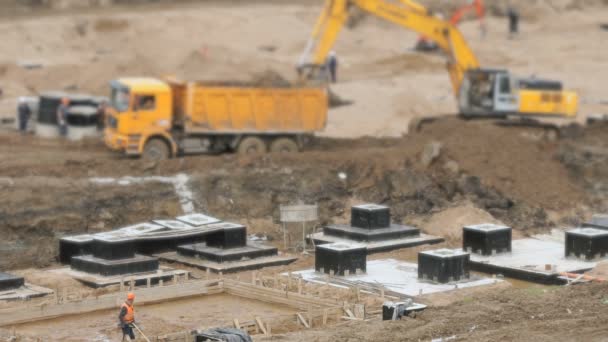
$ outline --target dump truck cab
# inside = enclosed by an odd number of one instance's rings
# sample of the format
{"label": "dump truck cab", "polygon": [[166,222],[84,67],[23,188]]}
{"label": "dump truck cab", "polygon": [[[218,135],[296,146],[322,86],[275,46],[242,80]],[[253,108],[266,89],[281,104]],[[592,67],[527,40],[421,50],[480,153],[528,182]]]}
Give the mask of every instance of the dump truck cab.
{"label": "dump truck cab", "polygon": [[131,156],[141,156],[147,159],[161,160],[178,155],[201,153],[220,153],[226,151],[237,151],[244,154],[260,154],[268,151],[282,153],[299,151],[314,133],[323,129],[327,121],[328,102],[326,89],[322,87],[263,87],[239,83],[227,83],[190,81],[186,82],[174,79],[163,81],[151,78],[122,78],[111,82],[111,107],[107,116],[105,142],[108,147]]}
{"label": "dump truck cab", "polygon": [[168,84],[159,80],[151,78],[122,78],[110,82],[111,92],[111,105],[106,123],[105,140],[107,145],[113,149],[123,151],[128,155],[140,155],[147,143],[153,139],[158,141],[157,148],[166,149],[158,152],[174,154],[177,148],[171,137],[173,114],[173,107],[172,90]]}
{"label": "dump truck cab", "polygon": [[578,97],[575,92],[563,90],[561,82],[531,78],[527,79],[520,79],[513,76],[506,70],[496,69],[472,69],[465,73],[458,95],[460,113],[465,116],[503,116],[522,114],[533,116],[550,116],[575,117],[578,110]]}

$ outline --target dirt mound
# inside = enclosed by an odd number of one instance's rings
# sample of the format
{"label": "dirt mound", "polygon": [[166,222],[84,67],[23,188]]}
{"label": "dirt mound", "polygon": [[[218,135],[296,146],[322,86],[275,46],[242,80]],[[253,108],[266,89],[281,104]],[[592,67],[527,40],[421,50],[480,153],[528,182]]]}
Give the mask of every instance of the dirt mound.
{"label": "dirt mound", "polygon": [[251,81],[253,85],[261,87],[270,87],[289,88],[293,86],[292,82],[291,82],[277,72],[273,70],[268,69],[258,73],[254,73],[251,78]]}
{"label": "dirt mound", "polygon": [[586,274],[600,278],[607,279],[608,279],[608,261],[602,261],[597,264],[595,268],[594,268],[589,272]]}
{"label": "dirt mound", "polygon": [[476,207],[471,203],[465,203],[454,207],[450,207],[431,216],[421,227],[423,231],[429,234],[445,237],[448,242],[456,242],[461,241],[462,235],[462,227],[466,225],[479,224],[486,223],[503,224],[486,211]]}

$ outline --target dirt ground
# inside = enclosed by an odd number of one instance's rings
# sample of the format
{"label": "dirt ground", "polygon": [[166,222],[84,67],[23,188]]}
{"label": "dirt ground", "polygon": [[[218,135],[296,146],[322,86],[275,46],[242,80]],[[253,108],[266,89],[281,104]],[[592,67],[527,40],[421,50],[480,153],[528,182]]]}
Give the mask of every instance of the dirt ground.
{"label": "dirt ground", "polygon": [[[274,239],[281,238],[278,206],[297,202],[318,203],[320,210],[320,224],[347,221],[351,204],[366,202],[390,204],[395,222],[414,224],[431,233],[453,236],[467,217],[477,220],[497,220],[514,227],[522,235],[537,233],[552,227],[578,224],[593,213],[606,211],[606,188],[602,163],[605,154],[580,153],[579,149],[603,149],[606,126],[579,128],[575,138],[563,137],[557,140],[544,140],[534,128],[501,127],[485,121],[466,121],[447,117],[422,126],[421,131],[399,138],[344,140],[321,138],[312,144],[307,151],[296,155],[271,155],[255,158],[232,155],[186,157],[154,164],[122,158],[109,152],[98,142],[70,143],[26,137],[7,132],[0,136],[0,156],[4,161],[0,166],[0,189],[6,196],[0,212],[1,229],[6,238],[0,242],[0,265],[6,269],[52,265],[57,252],[57,239],[65,235],[108,230],[152,219],[175,217],[183,213],[175,188],[170,184],[154,181],[127,185],[94,183],[95,178],[137,176],[146,177],[188,174],[194,211],[207,212],[222,219],[247,224],[251,233],[263,233]],[[422,163],[422,157],[431,142],[440,144],[439,153],[430,164]]]}
{"label": "dirt ground", "polygon": [[[141,306],[137,308],[141,329],[145,331],[147,335],[154,336],[169,332],[176,332],[196,329],[204,327],[225,326],[232,324],[232,319],[237,319],[242,322],[252,320],[257,316],[265,317],[280,316],[296,312],[282,306],[266,304],[262,302],[222,294],[217,295],[185,299],[161,304]],[[20,325],[11,328],[17,333],[25,337],[34,336],[44,340],[63,341],[115,341],[120,340],[122,333],[117,328],[117,311],[104,311],[93,313],[78,317],[71,317]],[[57,334],[57,326],[62,326],[61,332]]]}
{"label": "dirt ground", "polygon": [[443,341],[606,341],[608,331],[605,327],[608,311],[608,298],[605,293],[608,288],[605,284],[596,285],[550,288],[507,289],[490,291],[472,296],[450,305],[426,310],[415,319],[387,322],[374,321],[365,323],[351,322],[330,331],[314,330],[272,337],[271,341],[305,341],[309,342],[334,341],[352,342],[359,341],[427,341],[443,338]]}
{"label": "dirt ground", "polygon": [[[442,56],[411,53],[417,35],[367,17],[355,29],[344,31],[336,46],[340,61],[340,81],[331,90],[354,104],[330,110],[328,127],[302,154],[243,157],[233,155],[184,157],[152,164],[112,154],[97,140],[72,143],[19,135],[7,127],[0,127],[0,270],[23,274],[28,281],[46,286],[80,286],[64,279],[40,277],[39,267],[57,267],[58,238],[66,235],[104,231],[152,219],[171,218],[184,213],[183,199],[171,183],[156,181],[101,184],[94,179],[187,175],[193,210],[248,225],[249,232],[268,236],[270,244],[280,245],[279,205],[317,202],[321,213],[318,224],[347,222],[350,205],[373,201],[391,206],[394,221],[419,226],[424,232],[447,237],[446,246],[458,246],[461,225],[491,221],[513,226],[516,238],[578,224],[594,213],[608,211],[608,124],[582,125],[588,115],[608,112],[603,80],[608,77],[608,61],[601,45],[608,33],[600,29],[608,13],[605,1],[538,1],[523,7],[522,35],[510,41],[504,16],[488,17],[488,33],[482,40],[476,21],[465,22],[460,26],[484,66],[507,67],[518,74],[558,79],[581,94],[581,114],[576,123],[555,119],[562,126],[557,137],[544,129],[502,126],[488,120],[466,122],[448,114],[456,110]],[[0,98],[0,117],[13,116],[16,96],[60,89],[105,95],[109,79],[121,76],[174,74],[186,78],[248,80],[266,69],[291,78],[322,1],[208,1],[71,8],[68,2],[50,1],[45,8],[14,6],[15,1],[4,0],[8,10],[0,14],[0,86],[5,93]],[[427,299],[432,307],[415,320],[386,323],[374,321],[272,337],[274,341],[340,341],[425,340],[455,336],[456,340],[600,341],[608,336],[606,285],[583,285],[559,288],[524,285]],[[146,326],[160,333],[202,324],[224,324],[212,309],[225,303],[237,307],[230,298],[216,297],[209,302],[176,302],[175,311],[188,307],[189,314],[178,319],[163,308],[147,307]],[[65,321],[65,331],[54,332],[52,325],[41,323],[21,327],[27,337],[81,340],[73,331],[105,339],[115,333],[112,313],[101,313],[94,321]],[[309,268],[315,257],[303,256],[294,265],[267,270],[273,272]],[[375,255],[413,261],[419,248]],[[410,130],[412,119],[424,116],[437,119]],[[280,308],[257,306],[262,313],[282,312]],[[500,15],[503,7],[492,2],[489,13]],[[42,69],[23,69],[24,62],[42,64]]]}

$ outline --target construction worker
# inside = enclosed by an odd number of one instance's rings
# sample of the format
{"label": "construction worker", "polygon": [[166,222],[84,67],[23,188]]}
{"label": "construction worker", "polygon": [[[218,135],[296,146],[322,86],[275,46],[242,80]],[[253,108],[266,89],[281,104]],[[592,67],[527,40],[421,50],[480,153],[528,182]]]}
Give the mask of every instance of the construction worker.
{"label": "construction worker", "polygon": [[513,38],[514,37],[518,34],[519,30],[519,13],[515,7],[511,5],[509,5],[507,10],[507,14],[509,21],[509,38]]}
{"label": "construction worker", "polygon": [[119,316],[119,325],[122,329],[123,335],[123,342],[125,337],[129,335],[130,340],[135,340],[135,337],[133,329],[133,325],[135,322],[135,313],[133,305],[135,298],[134,293],[128,293],[126,301],[122,304]]}
{"label": "construction worker", "polygon": [[102,100],[99,105],[97,109],[97,128],[100,132],[104,129],[105,123],[106,114],[107,106],[107,102],[106,100]]}
{"label": "construction worker", "polygon": [[331,82],[336,84],[337,80],[337,73],[338,63],[337,56],[335,52],[336,51],[331,51],[328,56],[327,61],[327,67],[330,74]]}
{"label": "construction worker", "polygon": [[65,97],[61,98],[61,103],[57,110],[57,121],[59,129],[59,132],[62,137],[65,137],[67,134],[67,115],[69,108],[70,102],[69,98]]}
{"label": "construction worker", "polygon": [[31,116],[31,112],[30,108],[27,103],[26,99],[24,97],[20,97],[18,100],[18,109],[17,107],[18,113],[19,129],[21,133],[22,134],[26,134],[27,130],[27,125],[29,120]]}

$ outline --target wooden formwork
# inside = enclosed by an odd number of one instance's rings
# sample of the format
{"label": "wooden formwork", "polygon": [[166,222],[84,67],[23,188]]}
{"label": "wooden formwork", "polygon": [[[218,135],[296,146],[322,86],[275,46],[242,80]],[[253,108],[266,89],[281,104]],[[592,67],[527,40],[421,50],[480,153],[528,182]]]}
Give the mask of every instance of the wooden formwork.
{"label": "wooden formwork", "polygon": [[[110,294],[87,298],[78,297],[74,298],[54,296],[57,298],[45,301],[26,302],[21,305],[0,309],[0,326],[5,326],[49,319],[77,314],[117,308],[123,303],[126,295],[123,291]],[[223,293],[221,281],[215,280],[172,283],[166,286],[135,288],[139,303],[146,304],[158,303],[175,299],[202,295]]]}
{"label": "wooden formwork", "polygon": [[[255,317],[250,321],[240,321],[226,317],[233,322],[233,326],[253,334],[262,334],[268,336],[272,334],[272,326],[277,327],[289,325],[305,328],[317,327],[345,320],[365,320],[365,307],[361,304],[351,304],[332,299],[322,298],[307,294],[298,286],[296,291],[290,291],[288,287],[280,288],[283,284],[277,280],[278,276],[273,277],[275,283],[264,281],[264,277],[256,277],[255,272],[251,282],[227,279],[175,281],[153,287],[148,284],[143,287],[136,287],[132,284],[119,292],[90,297],[59,290],[53,297],[44,301],[33,301],[5,308],[0,308],[0,326],[7,326],[102,310],[117,309],[124,300],[126,291],[135,291],[139,302],[143,304],[151,304],[189,297],[224,293],[254,300],[290,307],[298,311],[294,314],[260,317]],[[193,331],[181,331],[161,336],[151,337],[151,341],[194,341]],[[273,286],[266,286],[265,283],[269,283]]]}

